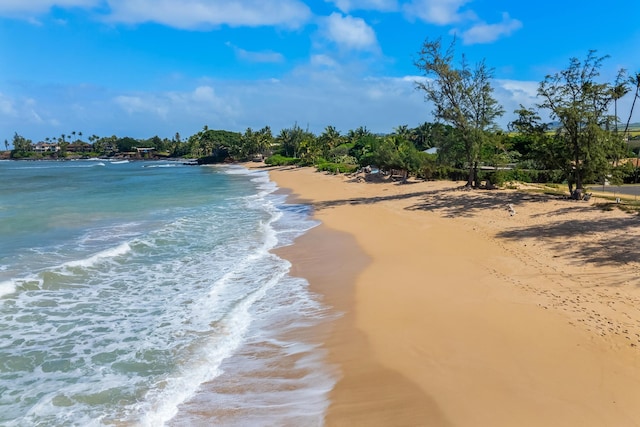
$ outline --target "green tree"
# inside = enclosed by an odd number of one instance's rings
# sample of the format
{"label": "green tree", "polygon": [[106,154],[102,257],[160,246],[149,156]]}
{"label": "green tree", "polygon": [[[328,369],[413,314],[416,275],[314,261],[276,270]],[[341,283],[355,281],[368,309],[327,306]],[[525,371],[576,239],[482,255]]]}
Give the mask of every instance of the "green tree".
{"label": "green tree", "polygon": [[256,132],[255,151],[251,153],[251,155],[258,154],[264,156],[270,151],[272,146],[274,142],[274,138],[271,129],[268,125]]}
{"label": "green tree", "polygon": [[637,100],[640,98],[640,72],[639,72],[629,77],[628,83],[634,88],[634,94],[632,103],[628,117],[625,126],[624,134],[626,139],[629,139],[628,131]]}
{"label": "green tree", "polygon": [[612,88],[612,97],[614,104],[615,129],[616,135],[618,131],[619,116],[618,115],[618,100],[625,96],[630,90],[628,84],[628,79],[625,79],[626,71],[623,69],[619,71],[616,80]]}
{"label": "green tree", "polygon": [[242,134],[223,130],[214,130],[210,129],[205,125],[202,130],[187,139],[186,146],[184,150],[180,148],[179,135],[174,138],[174,155],[184,155],[182,154],[177,154],[180,150],[191,156],[197,158],[207,157],[202,161],[205,163],[216,163],[225,160],[228,156],[236,157],[241,155],[242,143]]}
{"label": "green tree", "polygon": [[[295,158],[299,156],[299,150],[301,145],[306,146],[308,145],[303,143],[305,140],[305,131],[300,128],[297,123],[291,128],[282,128],[276,139],[276,141],[280,146],[282,154],[287,157],[293,157]],[[307,138],[307,142],[311,139]]]}
{"label": "green tree", "polygon": [[232,156],[240,160],[247,160],[253,153],[257,152],[258,139],[258,135],[249,126],[242,135],[240,140],[240,144],[232,154]]}
{"label": "green tree", "polygon": [[347,141],[351,143],[357,143],[361,138],[368,137],[374,135],[365,127],[361,126],[357,128],[358,129],[348,131],[346,137]]}
{"label": "green tree", "polygon": [[453,64],[455,51],[455,38],[446,50],[442,48],[441,39],[433,40],[425,40],[419,53],[419,57],[415,64],[427,79],[415,82],[417,88],[425,92],[425,98],[433,103],[434,107],[433,113],[435,118],[450,124],[458,129],[463,145],[466,163],[469,170],[467,186],[479,186],[477,170],[483,145],[493,140],[486,134],[496,126],[495,120],[505,112],[493,96],[493,89],[490,82],[493,76],[493,70],[488,68],[483,60],[473,68],[468,65],[463,54],[460,68],[455,68]]}
{"label": "green tree", "polygon": [[129,152],[133,151],[134,147],[139,147],[139,141],[133,138],[129,137],[121,137],[123,138],[118,138],[115,142],[116,148],[117,146],[118,151],[123,152]]}
{"label": "green tree", "polygon": [[156,149],[158,151],[164,151],[165,147],[164,146],[163,141],[159,136],[155,135],[146,141],[144,143],[146,147],[152,147]]}
{"label": "green tree", "polygon": [[394,128],[394,134],[397,135],[406,140],[410,140],[412,131],[408,126],[409,125],[401,125]]}
{"label": "green tree", "polygon": [[432,143],[434,139],[432,133],[434,129],[433,124],[425,122],[417,127],[410,130],[409,138],[414,144],[418,150],[424,150],[432,147]]}
{"label": "green tree", "polygon": [[359,165],[364,167],[373,165],[377,166],[377,161],[376,152],[381,143],[381,137],[369,133],[365,133],[353,140],[353,145],[349,152],[350,155],[357,159]]}
{"label": "green tree", "polygon": [[524,160],[537,169],[562,169],[563,165],[559,153],[559,146],[557,142],[549,132],[550,128],[549,124],[542,123],[540,117],[537,112],[520,105],[520,108],[514,111],[518,116],[515,120],[508,124],[508,129],[515,134],[510,137],[513,149],[521,154]]}
{"label": "green tree", "polygon": [[64,157],[66,156],[69,144],[66,140],[65,142],[64,137],[60,142],[59,144],[60,148],[60,155]]}
{"label": "green tree", "polygon": [[405,138],[396,134],[371,140],[372,144],[370,153],[365,156],[369,161],[367,164],[377,165],[380,169],[387,171],[395,170],[402,172],[402,178],[405,183],[410,174],[417,175],[423,167],[425,158],[422,153],[418,151],[412,143]]}
{"label": "green tree", "polygon": [[559,154],[569,189],[572,194],[574,184],[579,194],[583,191],[585,182],[604,178],[609,172],[612,166],[612,160],[619,158],[623,148],[622,140],[609,130],[618,117],[611,117],[608,112],[615,95],[610,84],[596,81],[602,64],[606,56],[598,57],[592,49],[583,61],[572,57],[567,68],[555,74],[546,76],[538,88],[538,94],[543,100],[538,107],[549,111],[551,118],[560,122],[556,137],[562,148]]}
{"label": "green tree", "polygon": [[32,151],[32,141],[15,132],[12,141],[14,152],[22,154]]}
{"label": "green tree", "polygon": [[341,135],[339,131],[332,126],[326,126],[322,134],[320,134],[316,140],[317,145],[320,152],[319,156],[330,161],[331,153],[336,147],[341,145],[345,140]]}

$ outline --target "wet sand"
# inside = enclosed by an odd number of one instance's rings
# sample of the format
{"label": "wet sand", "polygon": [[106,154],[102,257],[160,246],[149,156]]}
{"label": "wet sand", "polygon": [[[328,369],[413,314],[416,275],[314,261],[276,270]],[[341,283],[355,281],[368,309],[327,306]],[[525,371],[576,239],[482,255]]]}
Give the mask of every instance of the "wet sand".
{"label": "wet sand", "polygon": [[[639,217],[616,210],[603,211],[594,207],[598,199],[580,202],[511,190],[487,191],[459,191],[461,183],[362,183],[345,176],[326,175],[309,168],[268,168],[271,179],[311,205],[322,224],[279,253],[293,263],[292,273],[307,278],[311,286],[336,310],[343,313],[325,339],[330,361],[342,375],[330,395],[331,403],[325,420],[327,426],[640,426],[640,312]],[[512,204],[517,214],[511,216],[506,205]]]}

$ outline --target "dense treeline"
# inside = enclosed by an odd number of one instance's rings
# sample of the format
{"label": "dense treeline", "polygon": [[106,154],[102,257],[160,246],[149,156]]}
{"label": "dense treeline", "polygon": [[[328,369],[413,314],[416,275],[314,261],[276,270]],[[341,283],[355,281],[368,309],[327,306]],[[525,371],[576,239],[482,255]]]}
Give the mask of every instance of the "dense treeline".
{"label": "dense treeline", "polygon": [[[49,138],[36,144],[17,133],[13,136],[11,158],[129,157],[138,158],[194,158],[200,163],[261,160],[273,165],[313,165],[322,171],[351,172],[367,166],[374,166],[385,172],[392,172],[406,178],[411,175],[419,178],[466,180],[469,186],[479,186],[482,182],[494,185],[510,180],[541,182],[565,182],[571,190],[582,190],[585,184],[607,181],[614,183],[637,182],[639,177],[640,131],[630,122],[640,91],[640,72],[632,76],[622,69],[613,83],[599,81],[599,70],[606,57],[598,57],[592,50],[584,60],[572,59],[565,70],[545,78],[538,87],[539,104],[532,108],[521,107],[515,111],[517,118],[504,130],[497,127],[496,120],[505,112],[493,96],[491,84],[493,72],[483,61],[472,67],[463,58],[458,68],[454,63],[455,39],[446,49],[439,40],[425,40],[415,64],[426,78],[415,85],[435,107],[432,113],[436,121],[413,128],[403,124],[387,134],[374,134],[362,126],[342,134],[332,126],[327,126],[319,136],[295,124],[274,135],[269,126],[256,130],[249,128],[242,132],[210,129],[206,126],[200,131],[183,140],[178,133],[171,139],[154,136],[148,139],[90,136],[87,143],[80,131]],[[624,122],[618,115],[618,99],[632,92],[633,102]],[[554,123],[543,123],[540,117],[545,113]]]}

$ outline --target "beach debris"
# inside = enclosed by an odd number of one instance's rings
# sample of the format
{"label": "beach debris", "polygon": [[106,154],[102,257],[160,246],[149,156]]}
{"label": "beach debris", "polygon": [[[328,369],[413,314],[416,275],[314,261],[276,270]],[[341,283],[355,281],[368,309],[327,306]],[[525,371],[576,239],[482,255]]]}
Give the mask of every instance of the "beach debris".
{"label": "beach debris", "polygon": [[507,204],[506,206],[508,213],[509,211],[510,216],[514,216],[516,213],[514,206],[511,204]]}

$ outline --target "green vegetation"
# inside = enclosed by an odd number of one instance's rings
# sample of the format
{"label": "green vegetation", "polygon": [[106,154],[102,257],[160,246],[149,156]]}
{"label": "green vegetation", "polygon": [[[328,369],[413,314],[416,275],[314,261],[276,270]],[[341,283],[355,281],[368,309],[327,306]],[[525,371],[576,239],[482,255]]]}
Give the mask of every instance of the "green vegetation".
{"label": "green vegetation", "polygon": [[450,124],[459,131],[459,139],[453,143],[463,152],[469,172],[467,186],[479,186],[478,168],[481,156],[487,144],[497,144],[494,129],[498,128],[494,121],[505,112],[492,95],[493,89],[490,83],[493,73],[482,60],[472,69],[463,58],[460,68],[456,69],[453,65],[455,50],[455,39],[445,51],[442,47],[440,38],[432,42],[427,39],[423,44],[416,65],[428,79],[416,83],[417,87],[425,92],[425,98],[435,105],[433,113],[435,118]]}
{"label": "green vegetation", "polygon": [[[82,132],[76,131],[45,139],[36,143],[16,133],[10,143],[6,138],[4,158],[23,159],[58,159],[106,157],[142,159],[151,158],[192,158],[200,164],[239,161],[261,161],[274,166],[315,166],[318,170],[333,173],[350,173],[369,166],[379,169],[382,174],[402,178],[465,180],[468,186],[509,186],[511,182],[554,183],[581,192],[587,185],[608,182],[614,184],[637,182],[640,178],[640,124],[630,122],[637,101],[640,97],[640,73],[630,74],[621,69],[613,82],[600,81],[599,70],[606,57],[599,57],[591,50],[583,61],[572,57],[566,69],[545,78],[538,86],[539,104],[532,108],[520,107],[506,131],[498,128],[494,121],[505,112],[493,96],[491,84],[493,72],[483,61],[471,68],[463,58],[459,67],[454,66],[455,40],[444,50],[440,39],[433,41],[426,39],[422,46],[415,64],[426,78],[414,84],[435,107],[433,113],[437,123],[424,123],[414,128],[402,124],[387,134],[374,134],[362,126],[342,134],[334,126],[328,126],[318,135],[295,124],[274,135],[268,125],[257,131],[249,128],[242,132],[209,129],[208,126],[185,139],[177,133],[170,139],[153,136],[145,140],[128,137],[90,135],[84,141]],[[630,111],[619,111],[618,100],[629,93],[634,97]],[[545,113],[555,122],[545,124],[540,118]]]}

